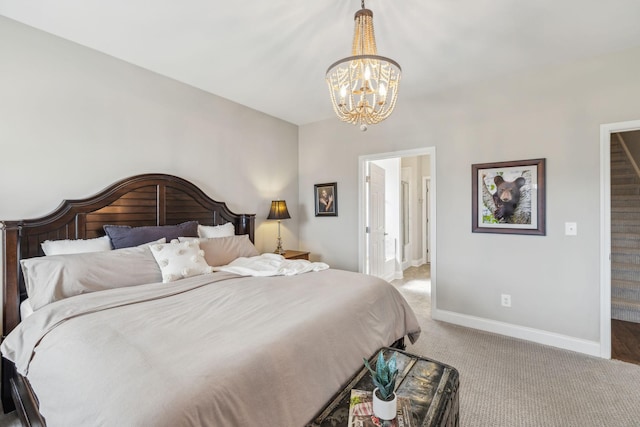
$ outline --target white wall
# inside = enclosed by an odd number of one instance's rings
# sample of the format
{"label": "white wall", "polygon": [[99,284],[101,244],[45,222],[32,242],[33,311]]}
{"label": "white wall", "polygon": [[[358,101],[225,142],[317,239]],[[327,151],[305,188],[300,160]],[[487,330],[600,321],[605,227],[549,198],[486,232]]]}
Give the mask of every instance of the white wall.
{"label": "white wall", "polygon": [[116,181],[136,174],[153,172],[174,174],[193,182],[212,198],[225,202],[234,213],[256,213],[256,245],[260,251],[274,251],[278,224],[274,221],[265,221],[272,199],[281,198],[286,200],[292,218],[282,222],[282,237],[286,247],[298,247],[298,127],[291,124],[78,45],[4,18],[0,18],[0,219],[9,220],[42,216],[56,208],[62,200],[86,197],[99,191]]}
{"label": "white wall", "polygon": [[[424,147],[436,147],[437,269],[437,310],[465,320],[516,326],[589,345],[599,341],[599,226],[600,222],[599,179],[599,128],[600,124],[640,119],[640,48],[561,66],[538,70],[446,91],[424,99],[411,99],[411,94],[401,92],[396,111],[389,119],[363,133],[356,127],[333,120],[301,126],[299,139],[300,204],[306,220],[301,223],[300,242],[333,266],[353,270],[358,269],[358,156]],[[547,158],[547,236],[484,234],[471,232],[471,164],[478,163],[540,158]],[[340,185],[340,215],[329,223],[312,217],[312,184],[326,181],[338,181]],[[577,221],[579,233],[576,237],[564,237],[564,221]],[[508,309],[500,306],[500,293],[512,295],[512,307]],[[328,163],[334,166],[329,170],[320,166]]]}

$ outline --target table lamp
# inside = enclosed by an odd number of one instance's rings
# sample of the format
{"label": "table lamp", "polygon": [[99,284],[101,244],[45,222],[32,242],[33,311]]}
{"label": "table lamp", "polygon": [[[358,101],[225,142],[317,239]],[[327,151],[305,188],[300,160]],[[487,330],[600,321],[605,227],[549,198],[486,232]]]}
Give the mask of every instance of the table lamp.
{"label": "table lamp", "polygon": [[287,219],[291,218],[284,200],[276,200],[271,202],[271,207],[267,219],[274,219],[278,221],[278,231],[277,246],[274,252],[281,255],[285,253],[285,251],[282,246],[282,243],[280,231],[280,224],[282,219]]}

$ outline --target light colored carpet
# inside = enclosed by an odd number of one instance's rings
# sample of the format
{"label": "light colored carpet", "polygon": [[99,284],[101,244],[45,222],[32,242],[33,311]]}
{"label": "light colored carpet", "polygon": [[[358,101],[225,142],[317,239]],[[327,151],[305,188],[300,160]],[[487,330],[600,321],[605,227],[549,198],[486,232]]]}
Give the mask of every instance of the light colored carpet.
{"label": "light colored carpet", "polygon": [[622,427],[640,427],[640,366],[614,360],[606,360],[529,342],[435,321],[430,318],[430,286],[428,266],[408,269],[403,280],[393,282],[417,313],[423,330],[422,335],[416,344],[407,346],[407,350],[455,367],[460,372],[460,413],[461,427],[511,427],[526,426],[589,427],[593,426]]}

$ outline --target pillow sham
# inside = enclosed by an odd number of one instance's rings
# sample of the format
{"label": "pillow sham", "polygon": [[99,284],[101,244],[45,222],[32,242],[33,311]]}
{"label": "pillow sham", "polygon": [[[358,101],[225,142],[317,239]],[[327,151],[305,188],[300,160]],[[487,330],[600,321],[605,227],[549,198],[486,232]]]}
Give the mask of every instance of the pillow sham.
{"label": "pillow sham", "polygon": [[191,241],[175,242],[164,244],[155,244],[150,246],[151,252],[161,270],[163,283],[166,283],[193,276],[205,274],[213,272],[213,268],[207,264],[204,257],[204,253],[201,249],[197,240],[189,240]]}
{"label": "pillow sham", "polygon": [[167,241],[183,236],[198,237],[198,221],[189,221],[176,225],[135,227],[114,225],[104,225],[103,228],[111,240],[112,245],[114,249],[126,248],[136,246],[163,238]]}
{"label": "pillow sham", "polygon": [[45,305],[62,299],[81,294],[109,289],[161,282],[162,278],[161,272],[147,244],[143,246],[107,251],[75,254],[57,255],[24,259],[21,264],[28,296],[33,310],[37,310]]}
{"label": "pillow sham", "polygon": [[[248,235],[236,235],[236,236],[202,239],[198,239],[200,248],[204,251],[204,257],[208,265],[215,267],[228,264],[239,257],[250,257],[259,255],[258,251],[250,240]],[[180,238],[179,241],[184,241],[190,238]]]}
{"label": "pillow sham", "polygon": [[47,240],[41,243],[41,247],[46,256],[57,255],[81,253],[108,251],[112,250],[111,242],[109,236],[103,236],[98,238],[88,239],[82,239],[72,240],[68,239],[62,240]]}
{"label": "pillow sham", "polygon": [[214,226],[210,226],[198,225],[198,237],[203,238],[215,238],[233,236],[235,235],[235,227],[231,221],[222,225]]}

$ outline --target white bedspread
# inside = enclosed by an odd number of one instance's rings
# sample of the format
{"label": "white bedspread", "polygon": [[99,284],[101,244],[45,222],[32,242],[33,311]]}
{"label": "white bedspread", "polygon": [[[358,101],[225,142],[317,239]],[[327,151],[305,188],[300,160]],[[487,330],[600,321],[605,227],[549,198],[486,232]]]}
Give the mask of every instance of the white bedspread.
{"label": "white bedspread", "polygon": [[308,422],[362,365],[362,359],[407,334],[416,340],[420,330],[414,313],[396,289],[384,281],[361,274],[329,269],[315,273],[280,277],[240,277],[224,272],[190,278],[167,284],[154,284],[97,292],[69,298],[43,307],[26,319],[6,338],[1,347],[3,355],[16,363],[18,371],[26,375],[39,399],[41,412],[49,427],[88,426],[301,426]]}
{"label": "white bedspread", "polygon": [[266,253],[261,255],[253,257],[241,257],[236,259],[229,264],[224,266],[214,267],[214,271],[223,271],[244,276],[266,277],[267,276],[290,276],[315,271],[321,271],[329,268],[329,264],[318,262],[311,262],[307,260],[296,259],[292,260],[285,259],[282,255],[276,254]]}

